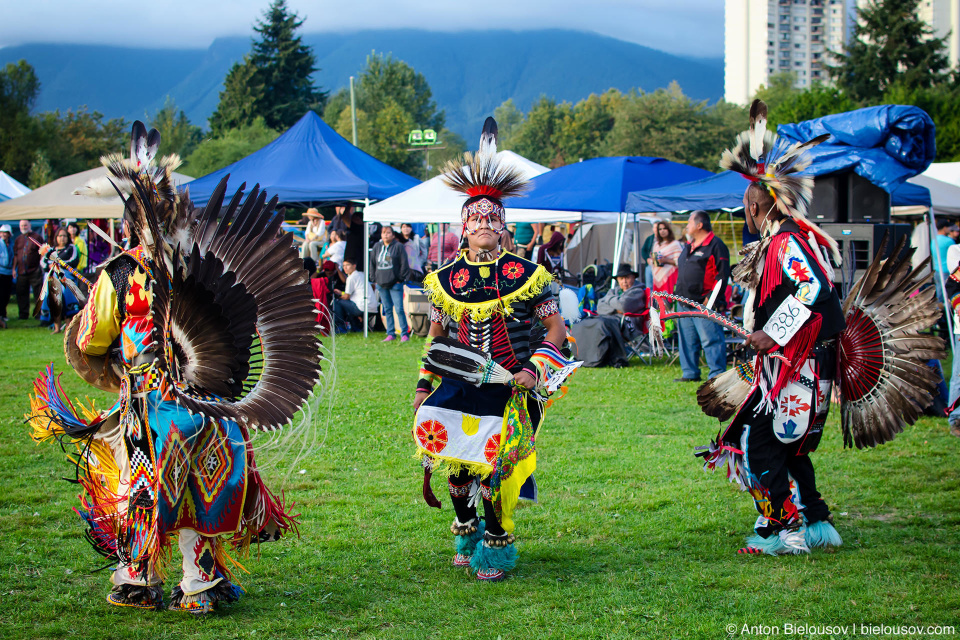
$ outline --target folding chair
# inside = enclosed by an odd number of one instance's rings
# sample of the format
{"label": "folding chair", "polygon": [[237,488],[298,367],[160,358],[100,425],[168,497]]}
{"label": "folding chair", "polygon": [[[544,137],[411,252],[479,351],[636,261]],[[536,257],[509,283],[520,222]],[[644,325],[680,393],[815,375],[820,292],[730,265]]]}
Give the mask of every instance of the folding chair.
{"label": "folding chair", "polygon": [[624,312],[621,318],[620,327],[623,336],[628,359],[635,356],[644,364],[651,364],[653,356],[652,346],[649,337],[649,307],[651,300],[651,291],[646,288],[642,304],[630,307],[625,305]]}

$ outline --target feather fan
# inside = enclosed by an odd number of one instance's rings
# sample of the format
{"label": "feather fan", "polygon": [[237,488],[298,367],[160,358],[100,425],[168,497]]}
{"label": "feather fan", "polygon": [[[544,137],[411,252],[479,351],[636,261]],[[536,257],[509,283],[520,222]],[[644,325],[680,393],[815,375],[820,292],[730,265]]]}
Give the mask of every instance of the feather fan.
{"label": "feather fan", "polygon": [[845,447],[872,447],[890,441],[908,425],[913,424],[933,400],[933,392],[941,377],[925,362],[945,357],[945,343],[938,337],[923,333],[938,322],[942,312],[932,287],[918,293],[918,289],[932,281],[928,257],[916,268],[911,268],[912,251],[904,251],[906,238],[902,240],[888,259],[882,259],[889,240],[885,236],[875,258],[864,274],[853,286],[843,305],[847,325],[840,337],[840,363],[838,373],[841,401],[841,422]]}
{"label": "feather fan", "polygon": [[499,384],[508,384],[515,378],[509,371],[491,359],[489,355],[481,350],[446,337],[438,337],[433,340],[423,359],[424,368],[432,373],[477,386],[488,383]]}

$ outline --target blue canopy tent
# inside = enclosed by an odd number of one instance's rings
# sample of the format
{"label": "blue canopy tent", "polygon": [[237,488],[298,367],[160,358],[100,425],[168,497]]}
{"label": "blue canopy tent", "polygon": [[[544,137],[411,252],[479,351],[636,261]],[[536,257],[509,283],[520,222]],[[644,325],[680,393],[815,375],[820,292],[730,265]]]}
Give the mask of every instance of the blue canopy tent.
{"label": "blue canopy tent", "polygon": [[[748,183],[741,175],[730,171],[726,171],[701,180],[629,194],[625,211],[641,213],[704,210],[733,209],[741,207],[743,194]],[[891,193],[891,205],[896,206],[920,205],[929,207],[931,202],[929,192],[926,188],[910,183],[904,183],[897,186]]]}
{"label": "blue canopy tent", "polygon": [[666,186],[698,179],[711,175],[709,171],[660,158],[623,156],[597,158],[560,167],[532,179],[526,195],[505,200],[505,206],[521,209],[544,209],[582,212],[582,222],[617,222],[615,263],[619,262],[622,243],[626,224],[623,218],[627,196],[630,192]]}
{"label": "blue canopy tent", "polygon": [[711,175],[709,171],[659,158],[643,157],[607,157],[593,159],[560,167],[536,177],[530,181],[530,187],[525,196],[507,199],[504,204],[508,207],[531,209],[544,209],[618,214],[623,211],[629,192],[651,189],[698,179]]}
{"label": "blue canopy tent", "polygon": [[225,175],[230,174],[229,185],[234,189],[244,182],[250,187],[257,183],[271,196],[278,196],[281,203],[305,205],[315,203],[355,200],[381,200],[417,185],[420,181],[385,164],[354,146],[336,132],[311,110],[291,128],[270,144],[225,168],[194,180],[186,184],[193,202],[198,206],[206,204],[215,187]]}

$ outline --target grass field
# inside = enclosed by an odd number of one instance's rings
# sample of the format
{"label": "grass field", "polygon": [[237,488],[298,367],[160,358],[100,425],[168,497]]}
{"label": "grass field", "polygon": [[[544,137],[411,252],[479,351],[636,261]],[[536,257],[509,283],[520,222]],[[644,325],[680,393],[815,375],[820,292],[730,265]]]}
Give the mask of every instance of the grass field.
{"label": "grass field", "polygon": [[[74,486],[61,479],[72,475],[58,446],[32,444],[23,421],[32,379],[49,361],[64,371],[61,337],[14,320],[0,336],[0,638],[601,638],[872,637],[859,624],[960,626],[960,470],[960,439],[949,436],[945,420],[924,419],[893,442],[873,451],[842,450],[836,409],[815,460],[820,487],[833,512],[845,545],[833,554],[820,551],[804,557],[740,557],[735,553],[755,520],[752,502],[719,474],[705,474],[691,452],[716,434],[718,424],[697,411],[693,386],[673,384],[677,366],[634,366],[624,369],[582,370],[571,381],[570,394],[550,410],[538,440],[540,504],[521,508],[516,515],[520,563],[508,581],[483,585],[452,566],[451,507],[440,480],[433,481],[444,510],[427,509],[420,496],[421,476],[410,437],[411,399],[422,342],[380,344],[381,335],[337,339],[337,397],[322,445],[296,467],[283,488],[302,514],[299,536],[261,547],[262,555],[242,561],[251,573],[241,577],[247,596],[206,619],[114,608],[107,604],[108,572],[93,573],[99,559],[82,539]],[[835,635],[791,634],[788,625],[857,625]],[[62,380],[71,396],[95,395],[69,370]],[[743,626],[768,625],[755,634]]]}

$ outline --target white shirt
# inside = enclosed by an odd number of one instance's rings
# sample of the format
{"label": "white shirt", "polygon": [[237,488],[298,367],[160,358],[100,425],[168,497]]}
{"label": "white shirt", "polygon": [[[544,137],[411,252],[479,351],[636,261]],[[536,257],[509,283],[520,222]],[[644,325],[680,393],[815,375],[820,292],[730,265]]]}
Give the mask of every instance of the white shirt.
{"label": "white shirt", "polygon": [[351,301],[362,311],[364,310],[364,284],[366,284],[367,311],[375,313],[378,307],[378,299],[371,284],[367,281],[362,272],[358,271],[354,271],[347,278],[345,285],[344,292],[349,296]]}
{"label": "white shirt", "polygon": [[340,266],[342,266],[342,264],[346,247],[346,241],[340,240],[329,245],[325,254],[325,257]]}

